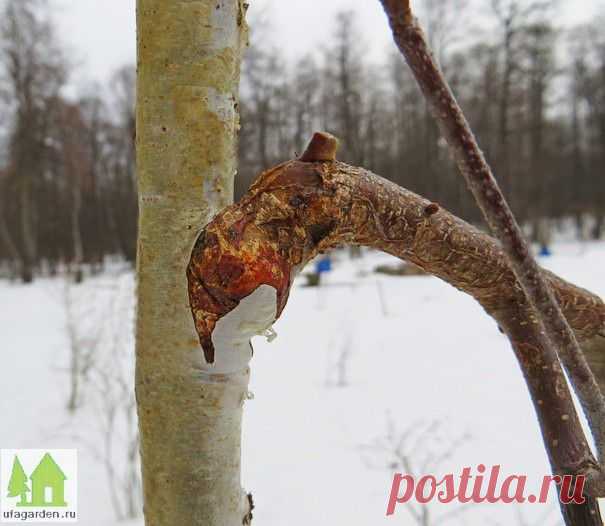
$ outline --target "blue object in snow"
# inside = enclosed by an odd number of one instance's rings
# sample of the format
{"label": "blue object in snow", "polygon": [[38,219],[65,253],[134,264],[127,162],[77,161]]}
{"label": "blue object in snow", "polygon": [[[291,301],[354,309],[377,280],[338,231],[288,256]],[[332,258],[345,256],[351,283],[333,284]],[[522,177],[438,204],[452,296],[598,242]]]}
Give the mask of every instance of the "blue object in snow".
{"label": "blue object in snow", "polygon": [[553,255],[548,246],[542,244],[539,254],[539,256],[542,256],[547,257]]}
{"label": "blue object in snow", "polygon": [[329,257],[325,257],[316,262],[315,269],[316,267],[316,273],[320,274],[323,273],[331,271],[331,261]]}

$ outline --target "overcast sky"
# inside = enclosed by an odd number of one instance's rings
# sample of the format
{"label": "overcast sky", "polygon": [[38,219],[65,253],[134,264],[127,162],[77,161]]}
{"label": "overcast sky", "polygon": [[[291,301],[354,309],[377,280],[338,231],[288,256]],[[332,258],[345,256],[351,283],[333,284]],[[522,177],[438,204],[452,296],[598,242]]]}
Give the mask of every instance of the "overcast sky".
{"label": "overcast sky", "polygon": [[[80,62],[80,73],[90,80],[105,81],[116,67],[135,60],[135,0],[53,0],[57,7],[56,16],[62,38]],[[334,13],[345,8],[356,10],[363,25],[364,42],[373,56],[378,56],[390,42],[385,18],[377,0],[249,0],[251,13],[271,12],[272,28],[271,40],[292,57],[300,56],[304,51],[321,45],[322,41],[328,40],[331,34]],[[577,22],[589,19],[600,9],[605,10],[605,0],[561,0],[562,12],[569,21]],[[487,0],[476,0],[480,3],[488,4]]]}

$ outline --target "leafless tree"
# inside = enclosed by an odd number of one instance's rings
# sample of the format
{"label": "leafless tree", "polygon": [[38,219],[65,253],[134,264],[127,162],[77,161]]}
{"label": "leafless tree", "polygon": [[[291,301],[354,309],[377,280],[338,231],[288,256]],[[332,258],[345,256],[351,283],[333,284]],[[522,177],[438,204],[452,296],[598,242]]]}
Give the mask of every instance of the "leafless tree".
{"label": "leafless tree", "polygon": [[[416,480],[427,474],[437,474],[442,472],[444,464],[462,447],[470,441],[471,437],[470,433],[464,433],[454,437],[447,431],[446,427],[441,421],[415,422],[403,429],[398,429],[391,417],[387,421],[387,429],[385,434],[377,438],[370,444],[361,447],[366,464],[375,469],[387,470],[391,473],[397,472],[412,476]],[[404,508],[411,516],[414,522],[419,526],[436,526],[444,524],[464,513],[468,512],[470,508],[459,506],[442,513],[435,513],[435,509],[429,505],[422,505],[409,502]]]}
{"label": "leafless tree", "polygon": [[105,472],[113,510],[118,520],[134,519],[142,514],[142,503],[139,454],[139,439],[133,378],[134,290],[132,277],[126,273],[76,285],[65,279],[63,296],[66,312],[66,327],[70,351],[70,368],[71,390],[68,408],[72,411],[83,406],[87,407],[88,411],[79,411],[72,416],[70,428],[76,441],[86,448],[102,466]]}
{"label": "leafless tree", "polygon": [[[135,257],[138,204],[134,176],[134,66],[121,67],[107,83],[89,88],[81,96],[63,100],[60,87],[69,63],[53,32],[43,0],[4,3],[14,16],[5,16],[2,22],[6,35],[1,56],[0,109],[4,125],[0,131],[0,257],[8,274],[30,267],[52,272],[65,263],[84,270],[99,269],[105,259],[117,256],[131,262]],[[574,217],[579,235],[600,238],[605,214],[605,183],[593,175],[604,169],[603,45],[598,18],[568,32],[565,40],[553,21],[560,3],[549,1],[494,0],[481,12],[493,22],[495,31],[471,36],[461,30],[466,19],[457,15],[463,3],[420,2],[421,18],[429,28],[429,40],[437,50],[445,73],[502,184],[520,221],[534,231],[536,241],[549,225],[566,224]],[[301,152],[305,138],[318,126],[334,131],[344,139],[343,157],[360,163],[394,181],[443,204],[462,217],[477,224],[482,220],[467,192],[450,175],[455,168],[417,87],[396,55],[374,63],[359,44],[365,38],[353,13],[340,13],[334,20],[334,32],[321,48],[290,63],[271,37],[271,21],[266,14],[259,24],[257,17],[243,68],[239,174],[236,180],[236,195],[242,195],[259,171]],[[11,52],[11,39],[22,38],[21,51],[33,42],[14,31],[33,32],[32,24],[47,27],[48,39],[60,53],[52,54],[36,42],[31,54]],[[26,71],[27,62],[38,65],[29,98],[16,88],[15,68]],[[40,80],[50,75],[56,80],[40,85]],[[35,18],[22,15],[36,9]],[[22,119],[35,119],[32,127]],[[66,107],[73,116],[66,120]]]}
{"label": "leafless tree", "polygon": [[10,132],[10,158],[8,171],[13,181],[12,189],[19,219],[18,242],[13,241],[20,254],[20,272],[24,282],[32,281],[34,267],[38,260],[39,233],[36,194],[40,191],[41,181],[45,175],[47,146],[46,137],[51,122],[55,101],[66,81],[68,69],[67,63],[57,43],[46,2],[42,0],[8,0],[3,13],[0,29],[0,59],[3,66],[0,75],[1,92],[5,103],[14,115],[12,128]]}

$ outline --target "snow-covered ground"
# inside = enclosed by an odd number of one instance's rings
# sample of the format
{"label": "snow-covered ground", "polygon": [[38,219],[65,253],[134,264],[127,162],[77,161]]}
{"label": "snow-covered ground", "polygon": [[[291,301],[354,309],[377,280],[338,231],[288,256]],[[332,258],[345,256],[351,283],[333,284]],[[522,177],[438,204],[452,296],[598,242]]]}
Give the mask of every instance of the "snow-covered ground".
{"label": "snow-covered ground", "polygon": [[[243,444],[243,483],[255,495],[255,524],[266,526],[416,524],[403,505],[387,518],[386,505],[396,464],[391,445],[406,436],[402,450],[416,464],[417,476],[427,473],[420,466],[424,460],[434,461],[429,474],[460,473],[463,467],[502,465],[502,474],[527,474],[529,489],[537,489],[548,466],[534,414],[518,366],[506,340],[483,310],[470,298],[432,277],[390,277],[369,272],[378,264],[392,260],[387,256],[367,252],[361,260],[349,260],[341,255],[321,288],[295,287],[284,315],[275,327],[279,337],[271,344],[258,337],[252,364],[252,400],[246,403]],[[108,463],[118,468],[113,488],[124,478],[133,423],[130,399],[121,378],[131,383],[133,278],[129,272],[113,272],[66,289],[62,279],[43,279],[27,286],[0,282],[0,448],[79,448],[79,523],[85,526],[118,525],[110,491]],[[553,494],[551,504],[501,505],[466,505],[454,514],[452,505],[430,505],[434,525],[444,513],[452,516],[439,524],[466,525],[501,524],[560,525]],[[555,255],[541,262],[562,276],[605,296],[605,243],[564,243],[554,246]],[[85,352],[95,351],[82,394],[82,406],[72,415],[65,409],[69,395],[70,317],[79,326],[72,338]],[[117,407],[113,434],[108,417],[114,399]],[[124,508],[124,489],[112,497]],[[103,448],[109,438],[113,450]]]}

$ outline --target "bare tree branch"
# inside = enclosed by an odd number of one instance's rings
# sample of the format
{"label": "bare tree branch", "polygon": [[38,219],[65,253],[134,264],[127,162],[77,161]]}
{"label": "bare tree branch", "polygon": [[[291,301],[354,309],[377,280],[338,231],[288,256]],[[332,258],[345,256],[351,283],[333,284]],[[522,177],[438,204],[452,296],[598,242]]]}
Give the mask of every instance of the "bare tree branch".
{"label": "bare tree branch", "polygon": [[[562,370],[554,353],[545,353],[527,321],[533,313],[499,243],[431,202],[369,172],[313,154],[328,149],[317,142],[336,141],[325,134],[317,134],[303,158],[310,161],[290,161],[262,174],[239,202],[225,209],[207,226],[195,245],[188,269],[190,303],[206,360],[212,364],[216,353],[230,353],[232,348],[216,347],[213,333],[218,323],[233,311],[238,310],[235,320],[258,320],[258,309],[274,308],[276,319],[284,308],[293,278],[302,267],[320,252],[346,243],[371,246],[411,262],[473,296],[509,335],[524,371],[539,417],[555,473],[593,475],[598,472],[598,465],[582,432],[577,414]],[[599,339],[605,325],[605,306],[599,298],[562,280],[547,271],[543,271],[578,338],[586,344]],[[263,285],[275,288],[275,305],[241,303]]]}
{"label": "bare tree branch", "polygon": [[535,328],[537,338],[546,349],[551,341],[560,352],[561,359],[577,391],[591,428],[601,459],[605,443],[605,400],[582,352],[573,332],[567,323],[546,280],[532,255],[529,247],[478,145],[461,109],[457,103],[429,49],[421,29],[411,12],[408,2],[392,0],[381,0],[389,19],[396,43],[405,57],[433,112],[449,145],[457,163],[494,234],[502,243],[504,250],[513,270],[537,314],[529,319]]}
{"label": "bare tree branch", "polygon": [[[527,310],[527,326],[523,331],[525,338],[530,337],[535,341],[531,348],[514,338],[514,329],[509,326],[507,331],[515,348],[531,388],[531,382],[552,380],[556,374],[540,373],[545,361],[552,369],[559,366],[558,355],[563,363],[577,392],[597,447],[599,460],[602,464],[605,445],[605,400],[582,352],[574,333],[568,324],[544,275],[531,254],[530,248],[489,167],[464,115],[431,53],[421,28],[412,13],[409,1],[380,0],[388,17],[395,41],[411,69],[464,177],[492,231],[501,242],[512,269],[532,308]],[[560,407],[544,405],[544,400],[533,398],[541,422],[547,449],[555,472],[562,459],[557,449],[558,442],[548,442],[549,427],[556,424],[551,417],[568,418],[568,414],[547,415]],[[574,435],[584,449],[586,441],[578,427]]]}

